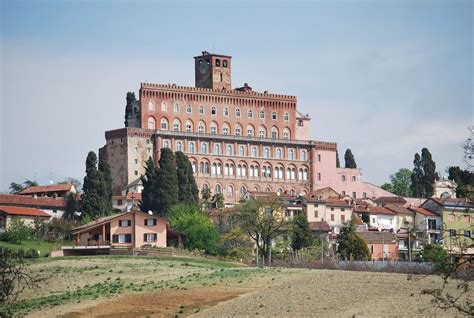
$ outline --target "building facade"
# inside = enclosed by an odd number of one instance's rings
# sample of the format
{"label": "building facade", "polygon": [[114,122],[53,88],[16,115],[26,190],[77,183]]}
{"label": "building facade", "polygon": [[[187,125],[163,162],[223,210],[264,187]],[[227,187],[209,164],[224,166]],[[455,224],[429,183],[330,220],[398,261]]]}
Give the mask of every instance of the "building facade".
{"label": "building facade", "polygon": [[117,196],[123,187],[137,179],[143,173],[146,160],[152,155],[155,162],[159,161],[161,148],[170,148],[174,151],[182,151],[188,156],[192,164],[199,189],[210,188],[213,193],[221,192],[226,203],[238,202],[247,191],[263,191],[307,195],[315,189],[332,185],[336,190],[357,197],[376,197],[388,194],[384,190],[361,181],[359,169],[336,168],[336,143],[311,140],[309,133],[310,117],[297,111],[297,100],[295,96],[254,92],[249,85],[233,89],[231,85],[231,57],[203,52],[195,58],[195,87],[141,83],[138,102],[127,97],[125,128],[105,132],[106,144],[98,153],[108,160],[112,171],[114,192]]}

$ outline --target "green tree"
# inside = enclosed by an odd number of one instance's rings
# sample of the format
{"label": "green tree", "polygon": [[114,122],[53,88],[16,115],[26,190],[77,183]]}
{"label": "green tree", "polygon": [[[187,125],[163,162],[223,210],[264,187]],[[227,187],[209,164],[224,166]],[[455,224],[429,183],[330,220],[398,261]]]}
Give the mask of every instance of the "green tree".
{"label": "green tree", "polygon": [[423,148],[421,155],[421,162],[423,170],[423,185],[426,198],[427,197],[431,197],[433,194],[433,186],[435,181],[438,177],[436,171],[436,165],[432,158],[431,154],[427,148]]}
{"label": "green tree", "polygon": [[38,183],[37,182],[33,180],[28,179],[23,183],[26,189],[27,188],[35,186],[38,186]]}
{"label": "green tree", "polygon": [[133,92],[128,92],[126,96],[126,100],[125,117],[125,122],[124,120],[125,127],[128,127],[128,117],[132,114],[133,110],[133,102],[136,101],[135,93]]}
{"label": "green tree", "polygon": [[338,150],[336,150],[336,167],[339,168],[340,168],[340,162],[339,157]]}
{"label": "green tree", "polygon": [[151,211],[156,214],[157,214],[160,208],[158,201],[158,169],[155,165],[152,156],[147,160],[145,170],[145,174],[141,176],[141,180],[143,184],[142,199],[140,205],[140,209],[143,211]]}
{"label": "green tree", "polygon": [[448,259],[449,256],[447,252],[443,247],[442,245],[429,244],[424,247],[424,248],[422,252],[422,257],[423,261],[432,263],[435,270],[443,270],[447,264],[449,260]]}
{"label": "green tree", "polygon": [[412,184],[412,171],[406,168],[400,168],[399,171],[392,175],[390,175],[390,184],[386,183],[387,184],[382,185],[382,189],[393,193],[399,196],[406,197],[411,197],[412,195],[411,182]]}
{"label": "green tree", "polygon": [[72,193],[68,193],[65,198],[66,201],[64,213],[62,217],[66,219],[75,219],[76,217],[76,212],[78,212],[81,208],[79,196],[76,194]]}
{"label": "green tree", "polygon": [[370,260],[370,253],[366,241],[361,238],[355,231],[355,226],[352,220],[344,224],[337,239],[338,247],[338,253],[342,259],[347,260]]}
{"label": "green tree", "polygon": [[295,215],[292,221],[291,243],[291,247],[295,250],[299,250],[303,248],[309,248],[313,243],[314,239],[307,219],[305,213],[302,212]]}
{"label": "green tree", "polygon": [[26,241],[32,237],[32,228],[26,225],[22,219],[18,217],[12,217],[9,225],[6,231],[6,234],[7,240],[12,242],[21,244],[22,241]]}
{"label": "green tree", "polygon": [[199,195],[193,172],[191,163],[186,155],[180,151],[175,152],[176,160],[177,171],[178,189],[179,189],[178,196],[179,202],[186,202],[192,204],[197,204],[199,201]]}
{"label": "green tree", "polygon": [[104,208],[104,201],[102,196],[103,192],[103,179],[102,174],[97,168],[97,158],[96,154],[92,150],[88,154],[86,161],[86,176],[84,177],[83,188],[83,193],[81,196],[81,209],[82,213],[81,217],[89,216],[93,219],[97,217],[106,215],[106,212]]}
{"label": "green tree", "polygon": [[357,168],[357,165],[354,157],[351,151],[351,149],[347,149],[344,156],[345,162],[345,168]]}
{"label": "green tree", "polygon": [[158,214],[162,216],[166,216],[172,206],[178,203],[178,184],[176,168],[176,163],[174,153],[168,148],[162,148],[159,163],[159,167],[157,177],[158,182],[157,187],[157,202],[159,209]]}
{"label": "green tree", "polygon": [[392,193],[394,193],[394,190],[392,184],[388,183],[385,183],[381,185],[380,188],[382,188],[382,189]]}
{"label": "green tree", "polygon": [[201,190],[202,203],[207,210],[210,206],[211,198],[211,192],[210,188],[206,187],[203,187]]}
{"label": "green tree", "polygon": [[16,194],[24,190],[25,188],[22,184],[14,182],[11,182],[9,187],[10,191],[10,194]]}
{"label": "green tree", "polygon": [[183,203],[179,203],[169,208],[169,218],[173,228],[185,234],[184,246],[188,249],[193,250],[198,249],[210,254],[216,254],[218,248],[219,238],[219,234],[214,224],[207,214],[201,211],[197,205],[191,205]]}
{"label": "green tree", "polygon": [[419,154],[417,152],[414,157],[414,161],[413,162],[414,166],[413,171],[411,177],[411,188],[412,194],[414,197],[421,198],[425,197],[425,188],[423,183],[424,177],[421,159]]}
{"label": "green tree", "polygon": [[215,193],[212,197],[211,201],[213,209],[214,208],[222,208],[224,205],[224,197],[222,193]]}
{"label": "green tree", "polygon": [[448,168],[448,179],[453,181],[457,183],[456,193],[457,198],[467,198],[474,199],[474,172],[467,170],[463,170],[457,166],[453,166]]}
{"label": "green tree", "polygon": [[102,199],[102,211],[104,211],[104,215],[111,215],[113,208],[112,198],[113,194],[112,187],[112,176],[110,166],[108,162],[103,159],[99,159],[98,170],[100,173],[102,184],[100,191],[100,195]]}

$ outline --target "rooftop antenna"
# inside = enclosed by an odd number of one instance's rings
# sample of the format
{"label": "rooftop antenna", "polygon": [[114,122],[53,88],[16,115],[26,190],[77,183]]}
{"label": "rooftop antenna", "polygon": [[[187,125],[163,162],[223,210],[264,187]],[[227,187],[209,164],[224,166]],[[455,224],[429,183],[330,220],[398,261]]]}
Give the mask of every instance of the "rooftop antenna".
{"label": "rooftop antenna", "polygon": [[213,55],[215,53],[214,48],[214,41],[213,39],[212,50]]}

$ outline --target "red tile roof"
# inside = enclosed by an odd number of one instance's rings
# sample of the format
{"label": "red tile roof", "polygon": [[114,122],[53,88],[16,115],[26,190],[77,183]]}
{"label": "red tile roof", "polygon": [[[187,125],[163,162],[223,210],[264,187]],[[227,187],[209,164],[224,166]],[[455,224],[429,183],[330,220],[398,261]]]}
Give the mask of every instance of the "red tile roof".
{"label": "red tile roof", "polygon": [[398,214],[409,214],[413,215],[415,213],[407,208],[401,206],[391,205],[386,205],[385,208],[390,210],[390,211],[394,212]]}
{"label": "red tile roof", "polygon": [[380,197],[376,199],[375,198],[375,202],[380,203],[392,203],[405,204],[406,202],[407,201],[403,198],[398,196],[391,196],[389,197],[387,196],[383,197]]}
{"label": "red tile roof", "polygon": [[41,186],[33,186],[26,189],[18,193],[21,195],[28,195],[37,193],[56,192],[66,191],[70,191],[73,186],[73,184],[55,184],[57,185]]}
{"label": "red tile roof", "polygon": [[391,215],[395,215],[395,213],[383,207],[362,206],[356,206],[355,210],[353,211],[360,213],[379,214]]}
{"label": "red tile roof", "polygon": [[423,208],[410,208],[410,210],[415,211],[413,212],[419,213],[426,216],[437,216],[437,215],[430,211]]}
{"label": "red tile roof", "polygon": [[345,201],[337,198],[332,197],[322,201],[326,203],[326,205],[331,206],[337,206],[350,207],[352,206]]}
{"label": "red tile roof", "polygon": [[331,229],[327,222],[323,221],[319,222],[309,222],[310,229],[314,231],[329,232],[331,231]]}
{"label": "red tile roof", "polygon": [[66,203],[64,199],[59,197],[60,198],[39,197],[35,198],[31,196],[19,195],[0,194],[0,204],[4,205],[25,206],[33,207],[44,206],[61,208],[65,207]]}
{"label": "red tile roof", "polygon": [[368,243],[371,244],[397,244],[398,241],[395,233],[389,232],[368,231],[364,231],[362,232],[357,232],[356,234],[358,235]]}
{"label": "red tile roof", "polygon": [[[112,196],[113,200],[126,200],[131,201],[132,199],[132,193],[130,192],[125,196],[121,196],[123,195],[117,196]],[[134,200],[141,201],[142,199],[142,194],[140,193],[134,193]]]}
{"label": "red tile roof", "polygon": [[34,208],[21,207],[7,206],[0,206],[0,212],[3,212],[10,215],[19,215],[30,216],[47,217],[51,217],[50,215],[38,209]]}

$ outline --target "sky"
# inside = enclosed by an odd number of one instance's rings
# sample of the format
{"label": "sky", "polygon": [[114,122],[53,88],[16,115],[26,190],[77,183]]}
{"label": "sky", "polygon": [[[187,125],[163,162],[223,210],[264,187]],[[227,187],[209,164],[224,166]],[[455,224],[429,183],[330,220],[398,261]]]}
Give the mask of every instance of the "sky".
{"label": "sky", "polygon": [[443,1],[254,1],[89,1],[16,1],[0,0],[1,19],[0,26],[0,191],[8,191],[9,183],[33,179],[42,184],[61,181],[69,177],[83,180],[87,153],[103,146],[105,142],[104,131],[123,127],[126,92],[138,92],[141,82],[161,83],[194,86],[194,57],[204,50],[232,56],[232,83],[235,88],[246,82],[256,90],[297,96],[299,111],[311,115],[311,139],[337,142],[341,161],[346,148],[351,149],[366,181],[379,185],[389,180],[389,175],[404,167],[411,169],[414,154],[426,146],[431,152],[441,175],[446,175],[445,169],[455,164],[464,168],[461,145],[468,136],[467,126],[474,124],[473,77],[473,2],[457,0]]}

